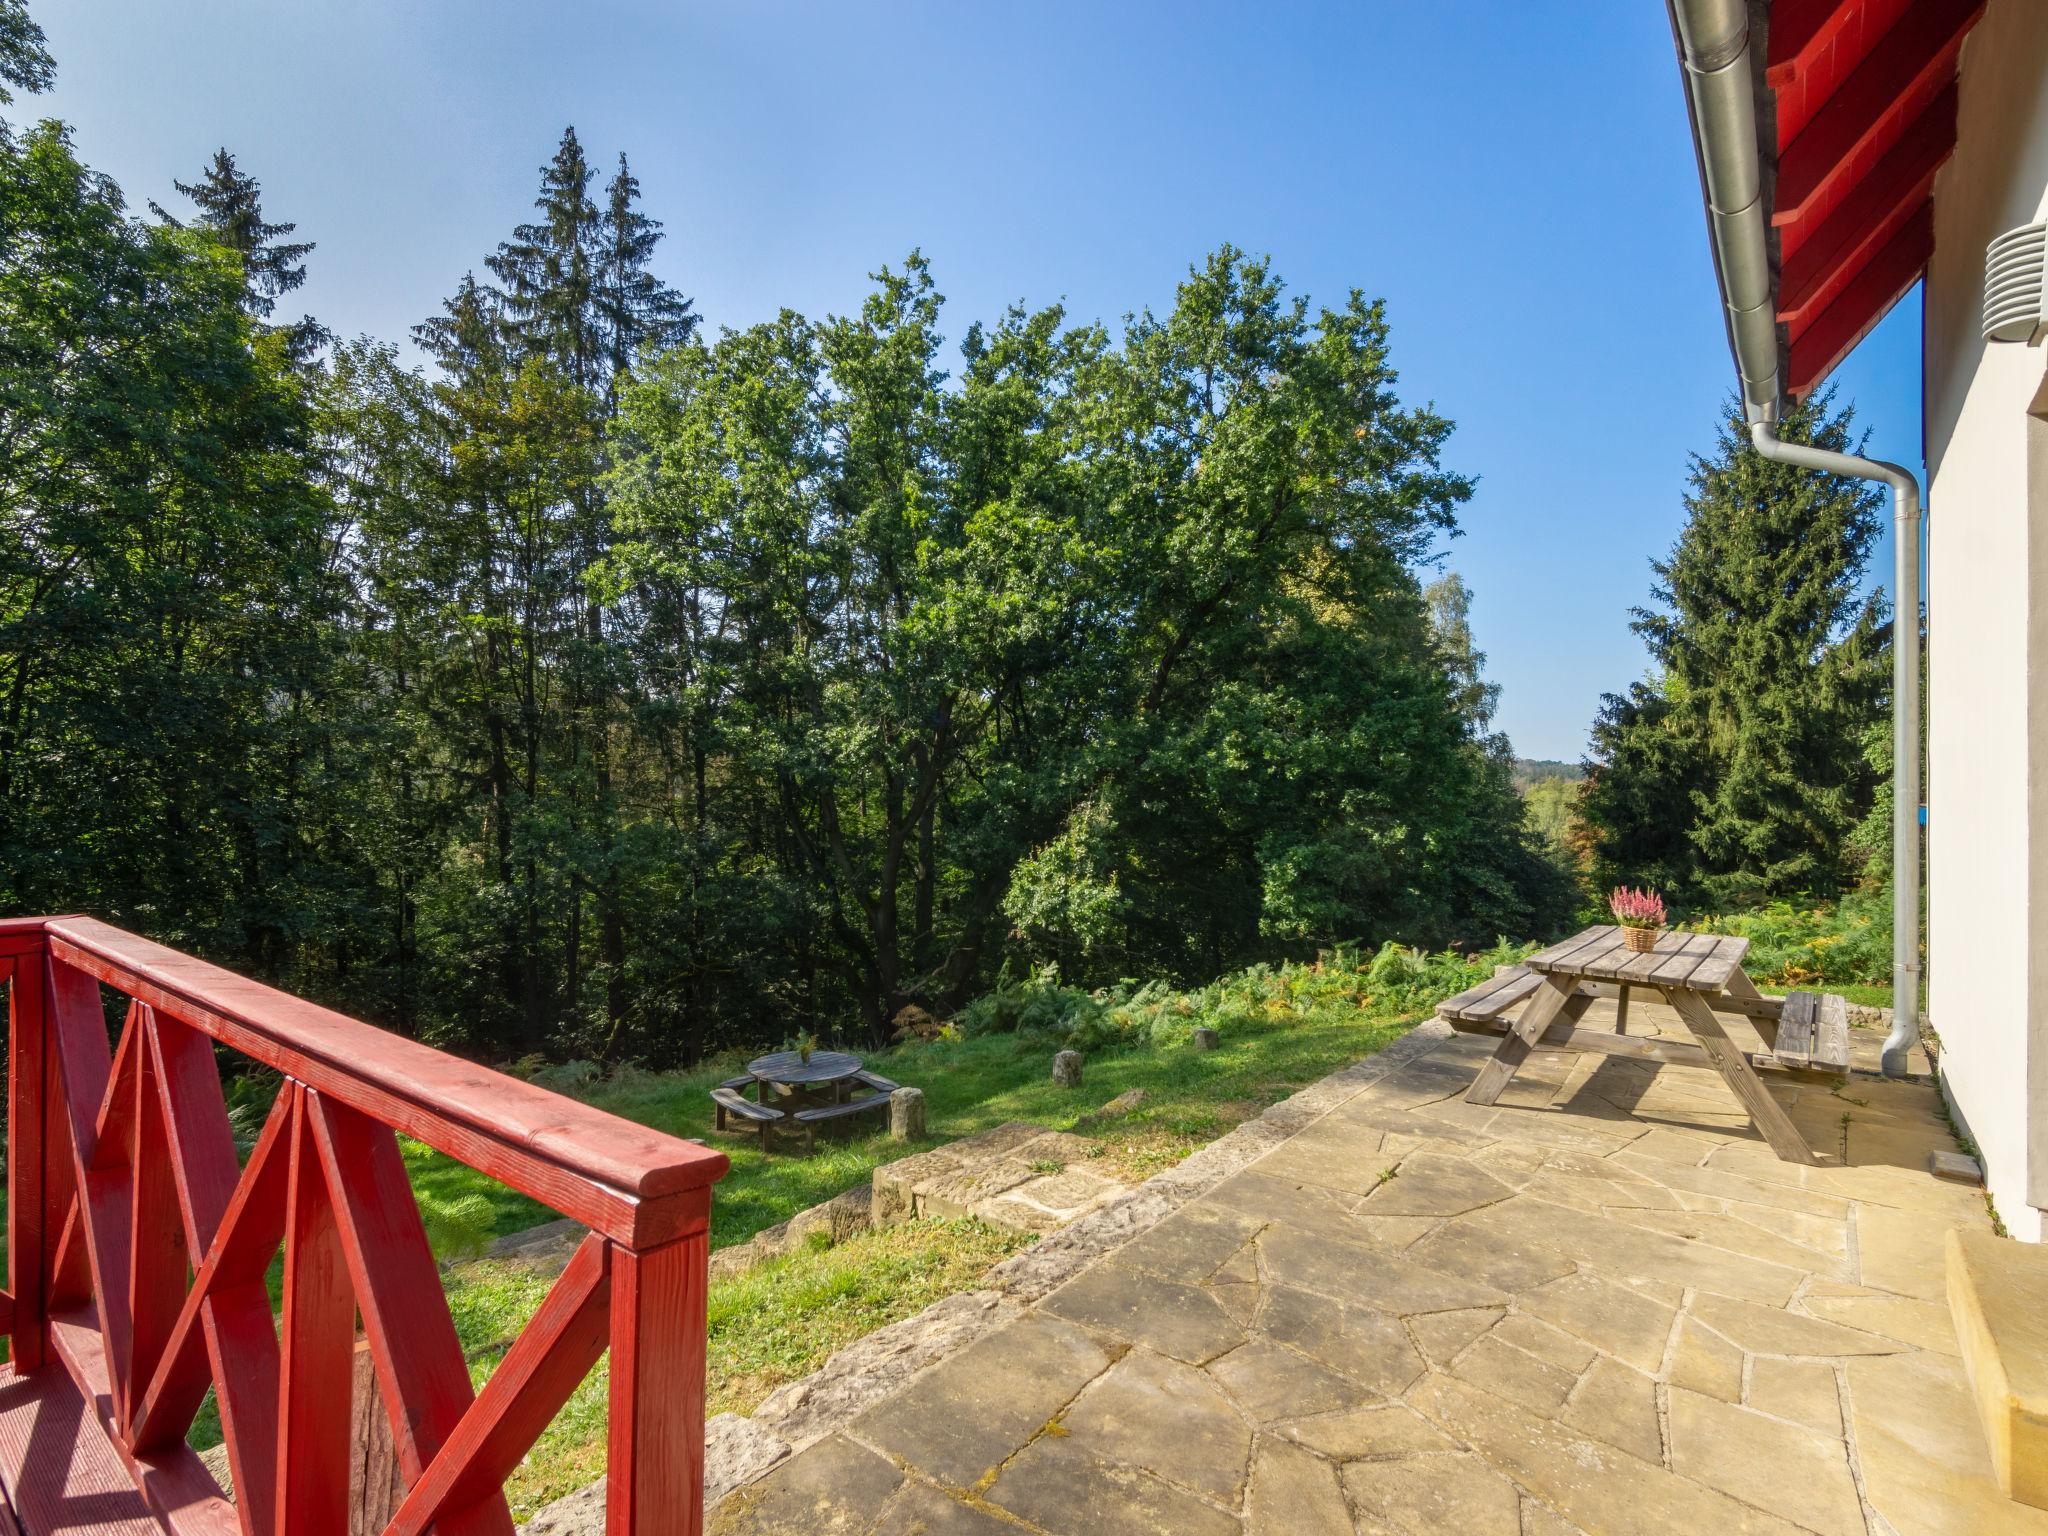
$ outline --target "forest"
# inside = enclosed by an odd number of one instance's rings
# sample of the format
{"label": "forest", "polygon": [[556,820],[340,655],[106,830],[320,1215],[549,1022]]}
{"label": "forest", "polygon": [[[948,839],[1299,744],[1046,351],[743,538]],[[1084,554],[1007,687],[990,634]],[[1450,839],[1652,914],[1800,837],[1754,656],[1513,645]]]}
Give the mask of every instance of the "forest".
{"label": "forest", "polygon": [[[880,1039],[907,1005],[946,1014],[1007,973],[1050,964],[1083,985],[1154,973],[1191,979],[1360,939],[1482,946],[1566,921],[1577,891],[1524,818],[1447,551],[1473,483],[1451,466],[1449,419],[1401,399],[1385,309],[1358,290],[1316,307],[1259,259],[1227,246],[1193,262],[1170,307],[1109,327],[1047,307],[947,322],[935,272],[916,250],[877,273],[858,312],[713,330],[656,268],[661,233],[625,156],[596,160],[569,130],[541,175],[534,209],[402,344],[278,318],[319,257],[228,149],[141,210],[84,162],[63,124],[8,121],[0,147],[0,909],[87,912],[419,1036],[497,1061],[539,1056],[669,1066],[803,1029]],[[32,96],[54,68],[17,0],[0,2],[0,84]]]}

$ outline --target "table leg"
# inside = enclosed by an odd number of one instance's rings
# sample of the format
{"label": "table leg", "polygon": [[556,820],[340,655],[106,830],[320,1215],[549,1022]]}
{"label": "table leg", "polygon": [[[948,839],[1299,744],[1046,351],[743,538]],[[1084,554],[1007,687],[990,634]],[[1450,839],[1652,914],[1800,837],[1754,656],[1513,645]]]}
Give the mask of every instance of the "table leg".
{"label": "table leg", "polygon": [[1547,976],[1523,1008],[1520,1018],[1503,1038],[1493,1057],[1486,1063],[1465,1096],[1467,1102],[1482,1105],[1494,1105],[1536,1042],[1574,999],[1577,977]]}
{"label": "table leg", "polygon": [[1752,1067],[1745,1053],[1732,1044],[1709,1005],[1696,993],[1674,987],[1666,992],[1667,1000],[1680,1015],[1712,1063],[1742,1103],[1755,1125],[1781,1160],[1811,1165],[1819,1161],[1783,1108],[1777,1103]]}
{"label": "table leg", "polygon": [[1616,1018],[1615,1033],[1619,1035],[1626,1035],[1630,1000],[1630,986],[1626,983],[1621,983],[1619,989],[1619,994]]}

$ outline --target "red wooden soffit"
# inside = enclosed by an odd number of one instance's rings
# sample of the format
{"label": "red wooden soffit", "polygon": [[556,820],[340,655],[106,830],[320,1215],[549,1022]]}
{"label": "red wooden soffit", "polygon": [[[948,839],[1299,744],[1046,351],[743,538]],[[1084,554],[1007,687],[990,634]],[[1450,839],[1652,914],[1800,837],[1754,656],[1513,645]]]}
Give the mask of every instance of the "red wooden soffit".
{"label": "red wooden soffit", "polygon": [[1918,210],[1790,347],[1788,386],[1793,397],[1801,397],[1814,388],[1877,323],[1917,280],[1933,251],[1933,211],[1931,202],[1922,202]]}
{"label": "red wooden soffit", "polygon": [[1952,79],[1869,174],[1859,180],[1840,205],[1785,257],[1779,284],[1777,314],[1796,341],[1928,199],[1936,173],[1955,150],[1958,87]]}
{"label": "red wooden soffit", "polygon": [[1902,18],[1884,35],[1780,153],[1772,222],[1780,226],[1795,225],[1817,211],[1823,215],[1846,195],[1849,182],[1874,166],[1953,74],[1956,56],[1965,35],[1981,14],[1985,0],[1917,0]]}

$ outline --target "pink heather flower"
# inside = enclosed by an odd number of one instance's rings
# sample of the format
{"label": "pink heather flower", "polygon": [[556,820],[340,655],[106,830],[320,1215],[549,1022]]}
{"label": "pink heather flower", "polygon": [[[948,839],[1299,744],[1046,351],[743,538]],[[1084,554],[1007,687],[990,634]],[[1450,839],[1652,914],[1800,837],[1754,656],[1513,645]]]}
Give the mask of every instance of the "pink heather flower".
{"label": "pink heather flower", "polygon": [[1660,895],[1653,890],[1618,887],[1610,895],[1608,905],[1617,922],[1626,927],[1663,927],[1667,921],[1664,904]]}

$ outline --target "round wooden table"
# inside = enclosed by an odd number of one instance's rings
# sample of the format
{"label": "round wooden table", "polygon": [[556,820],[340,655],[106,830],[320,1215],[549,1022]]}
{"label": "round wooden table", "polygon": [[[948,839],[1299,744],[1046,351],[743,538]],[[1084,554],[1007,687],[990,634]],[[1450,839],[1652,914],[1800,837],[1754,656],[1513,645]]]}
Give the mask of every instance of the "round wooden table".
{"label": "round wooden table", "polygon": [[750,1061],[746,1069],[759,1085],[759,1095],[765,1103],[771,1089],[786,1095],[835,1100],[844,1097],[845,1087],[862,1069],[862,1059],[850,1053],[815,1049],[807,1062],[795,1051],[776,1052]]}

